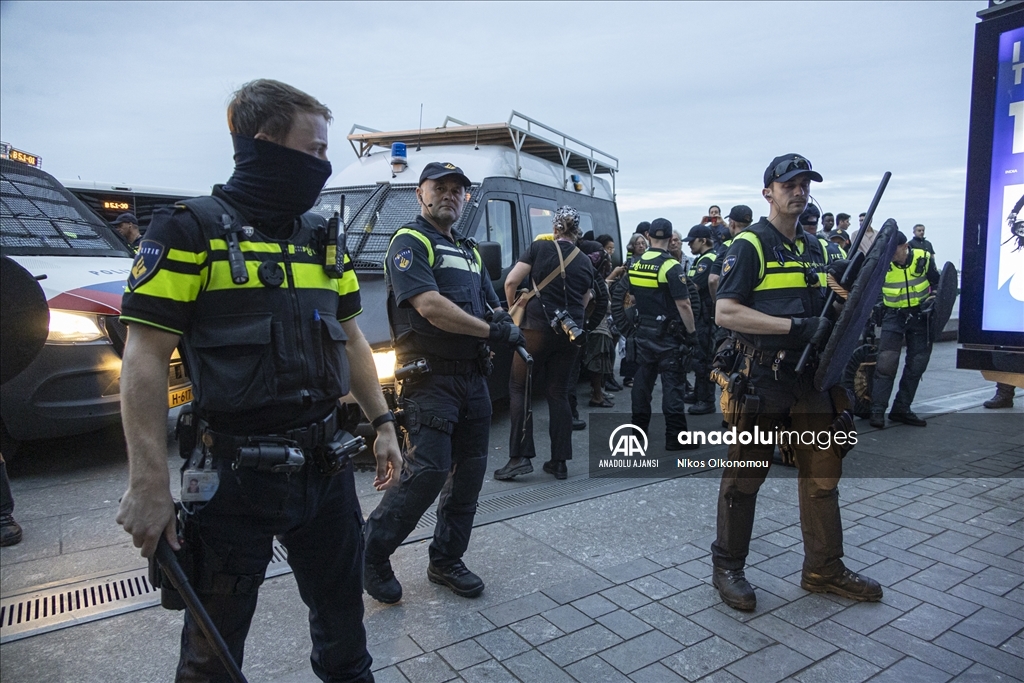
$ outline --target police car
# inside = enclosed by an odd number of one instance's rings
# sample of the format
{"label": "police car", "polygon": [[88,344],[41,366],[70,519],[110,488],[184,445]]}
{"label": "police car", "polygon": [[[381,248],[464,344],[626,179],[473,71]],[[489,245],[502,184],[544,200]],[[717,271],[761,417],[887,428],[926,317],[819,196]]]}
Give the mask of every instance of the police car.
{"label": "police car", "polygon": [[[119,381],[126,329],[118,320],[126,279],[132,266],[133,253],[111,228],[51,176],[41,170],[38,157],[15,150],[5,143],[0,158],[0,253],[13,259],[38,279],[50,308],[49,334],[44,348],[26,370],[0,387],[0,416],[5,437],[20,441],[76,435],[117,423],[120,418]],[[168,403],[172,408],[191,401],[191,385],[175,352],[168,380]]]}
{"label": "police car", "polygon": [[[385,386],[394,382],[395,354],[391,347],[382,264],[393,233],[420,214],[415,192],[420,173],[428,162],[449,162],[461,168],[474,183],[463,214],[453,228],[475,240],[499,298],[504,299],[503,281],[521,254],[536,237],[551,233],[553,213],[561,205],[571,205],[580,212],[582,233],[613,235],[616,241],[616,264],[621,262],[618,215],[615,200],[615,177],[618,171],[618,159],[514,110],[506,123],[471,125],[448,116],[439,128],[385,132],[354,125],[348,138],[357,159],[331,179],[337,186],[325,190],[313,210],[328,218],[340,209],[344,197],[343,220],[346,232],[346,246],[359,277],[363,312],[357,320],[373,351],[379,377]],[[503,349],[495,360],[495,371],[489,380],[492,401],[507,396],[511,352]]]}

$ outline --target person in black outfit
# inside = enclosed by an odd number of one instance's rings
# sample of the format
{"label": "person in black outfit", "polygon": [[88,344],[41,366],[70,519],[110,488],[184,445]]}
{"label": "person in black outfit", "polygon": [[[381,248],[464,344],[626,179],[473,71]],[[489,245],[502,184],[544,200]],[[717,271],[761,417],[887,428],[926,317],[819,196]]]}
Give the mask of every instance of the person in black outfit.
{"label": "person in black outfit", "polygon": [[414,220],[394,233],[384,263],[388,313],[398,367],[425,359],[430,371],[402,380],[400,400],[405,416],[407,463],[397,487],[389,489],[366,521],[364,587],[372,598],[388,604],[400,601],[403,589],[393,572],[389,558],[415,528],[421,516],[440,494],[434,537],[428,549],[427,579],[463,597],[476,597],[484,591],[484,581],[468,569],[462,559],[468,547],[479,494],[486,472],[492,408],[486,378],[490,371],[490,344],[521,344],[521,333],[500,306],[475,244],[452,229],[465,207],[469,179],[454,164],[433,162],[424,166],[416,193],[422,213]]}
{"label": "person in black outfit", "polygon": [[635,306],[633,338],[637,368],[631,393],[632,407],[632,424],[647,433],[651,418],[651,398],[655,381],[661,375],[663,388],[662,407],[666,422],[666,449],[673,450],[688,448],[678,443],[677,434],[686,429],[685,394],[686,357],[699,351],[686,275],[681,266],[666,250],[672,235],[672,225],[667,219],[659,218],[652,222],[649,232],[651,247],[632,263],[628,272],[628,287],[636,302]]}
{"label": "person in black outfit", "polygon": [[[157,212],[135,259],[124,296],[121,320],[129,325],[121,378],[122,412],[130,466],[129,481],[116,518],[148,558],[163,538],[175,551],[184,545],[191,582],[238,665],[276,536],[285,548],[303,601],[309,608],[313,672],[323,681],[373,681],[363,624],[361,514],[350,461],[338,444],[354,442],[337,424],[337,400],[351,391],[376,429],[377,489],[389,487],[402,463],[393,421],[380,389],[369,346],[355,321],[361,309],[357,278],[347,254],[327,260],[327,221],[309,212],[332,171],[326,156],[330,110],[309,95],[278,81],[258,80],[242,86],[227,107],[235,151],[235,172],[226,184],[214,186],[212,196],[186,200]],[[169,358],[180,341],[193,385],[192,428],[191,456],[182,467],[182,482],[203,478],[205,498],[183,487],[184,543],[179,543],[167,469],[167,378]],[[227,681],[228,674],[193,615],[186,611],[176,681]]]}
{"label": "person in black outfit", "polygon": [[[852,417],[837,406],[840,399],[850,400],[841,386],[836,393],[814,389],[814,363],[798,375],[794,367],[808,342],[820,347],[827,339],[831,324],[822,314],[825,302],[827,257],[817,237],[801,229],[798,219],[809,201],[811,180],[823,180],[806,158],[791,154],[774,158],[765,171],[763,196],[771,207],[770,214],[735,237],[723,264],[715,314],[718,324],[732,331],[737,341],[736,366],[725,371],[743,374],[757,402],[744,395],[730,398],[740,402],[743,425],[737,427],[749,434],[756,425],[764,435],[790,422],[784,429],[830,433],[836,418],[852,422]],[[883,595],[879,584],[844,567],[838,484],[842,471],[842,446],[832,439],[827,448],[795,444],[800,515],[805,555],[800,587],[813,592],[828,592],[860,601],[879,601]],[[743,572],[752,534],[757,494],[769,471],[775,444],[741,442],[728,446],[728,461],[766,461],[765,467],[727,467],[723,471],[718,499],[717,537],[712,546],[713,582],[726,605],[741,610],[754,610],[757,599]]]}
{"label": "person in black outfit", "polygon": [[[544,376],[549,413],[549,430],[551,442],[550,459],[542,468],[559,479],[567,478],[566,461],[572,458],[571,429],[571,413],[568,396],[570,376],[577,361],[584,338],[585,309],[593,294],[596,276],[591,260],[575,245],[579,237],[579,213],[573,207],[563,206],[556,211],[553,220],[553,239],[538,239],[533,242],[507,276],[505,286],[507,300],[514,301],[518,284],[531,292],[551,274],[559,273],[527,303],[522,326],[527,350],[534,359],[533,373]],[[510,411],[511,425],[508,462],[493,473],[496,480],[509,480],[533,471],[532,460],[535,454],[532,416],[524,414],[524,396],[526,387],[527,369],[525,362],[517,355],[513,360],[510,382]],[[607,297],[603,295],[596,305],[607,310]]]}
{"label": "person in black outfit", "polygon": [[691,252],[695,257],[688,273],[689,280],[698,288],[700,303],[699,313],[695,318],[696,329],[701,349],[700,359],[693,363],[695,374],[694,388],[695,402],[688,410],[690,414],[701,415],[715,412],[715,385],[710,378],[710,362],[714,352],[714,343],[716,328],[714,321],[714,304],[709,287],[709,280],[711,269],[717,258],[712,232],[706,225],[696,225],[691,228],[685,239]]}
{"label": "person in black outfit", "polygon": [[911,249],[917,249],[926,251],[934,257],[934,248],[930,242],[925,237],[925,226],[922,224],[917,224],[912,228],[913,236],[908,243]]}

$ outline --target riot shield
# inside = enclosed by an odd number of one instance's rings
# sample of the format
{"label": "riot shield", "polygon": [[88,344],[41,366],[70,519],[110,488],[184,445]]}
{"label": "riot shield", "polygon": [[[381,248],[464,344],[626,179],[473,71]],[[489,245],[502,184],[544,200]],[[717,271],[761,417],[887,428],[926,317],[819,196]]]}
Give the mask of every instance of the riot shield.
{"label": "riot shield", "polygon": [[931,309],[929,322],[930,332],[930,339],[934,341],[938,340],[950,318],[958,293],[958,271],[951,262],[946,262],[942,269],[938,286],[935,292],[934,302]]}
{"label": "riot shield", "polygon": [[895,220],[889,218],[880,230],[866,257],[828,340],[819,357],[819,365],[814,378],[814,387],[820,391],[826,391],[840,382],[849,359],[860,342],[860,336],[881,292],[883,282],[895,252],[898,227]]}
{"label": "riot shield", "polygon": [[49,324],[49,311],[44,292],[32,274],[7,256],[3,256],[0,268],[0,318],[4,322],[0,327],[0,384],[5,383],[17,375],[29,365],[43,347],[48,334]]}

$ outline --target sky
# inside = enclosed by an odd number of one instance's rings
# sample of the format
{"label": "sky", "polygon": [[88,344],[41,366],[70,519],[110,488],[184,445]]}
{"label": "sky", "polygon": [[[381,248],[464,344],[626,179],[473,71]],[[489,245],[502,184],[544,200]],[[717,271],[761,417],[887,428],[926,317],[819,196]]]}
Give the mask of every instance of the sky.
{"label": "sky", "polygon": [[714,205],[751,205],[756,217],[768,212],[760,193],[763,170],[775,155],[794,152],[807,156],[825,179],[811,191],[825,212],[865,212],[884,171],[894,173],[873,223],[892,216],[908,234],[915,223],[924,223],[939,260],[960,264],[975,15],[987,2],[621,3],[318,3],[0,2],[0,138],[43,159],[43,169],[58,177],[206,191],[229,177],[233,165],[224,109],[234,88],[256,77],[278,78],[314,95],[334,111],[329,155],[336,171],[356,160],[344,137],[354,123],[381,130],[416,129],[422,103],[424,127],[439,126],[447,115],[472,123],[503,123],[514,109],[618,157],[617,197],[622,233],[628,235],[637,222],[665,216],[684,233]]}

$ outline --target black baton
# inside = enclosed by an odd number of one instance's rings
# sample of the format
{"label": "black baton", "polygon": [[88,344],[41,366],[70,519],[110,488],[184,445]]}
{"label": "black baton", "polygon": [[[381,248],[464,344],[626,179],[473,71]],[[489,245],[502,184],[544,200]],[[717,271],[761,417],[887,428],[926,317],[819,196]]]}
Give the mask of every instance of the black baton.
{"label": "black baton", "polygon": [[245,677],[231,655],[228,647],[189,582],[166,538],[161,535],[155,554],[157,562],[172,585],[182,598],[192,616],[197,620],[202,631],[215,648],[218,656],[234,683],[248,683]]}
{"label": "black baton", "polygon": [[533,358],[526,349],[524,345],[515,345],[515,351],[522,359],[525,363],[527,368],[527,374],[525,388],[523,429],[520,444],[521,448],[525,445],[528,433],[528,425],[532,418],[532,380]]}
{"label": "black baton", "polygon": [[[886,171],[877,189],[873,199],[865,215],[864,221],[849,250],[850,261],[843,275],[843,282],[847,281],[854,266],[852,255],[856,253],[863,239],[867,226],[870,226],[873,215],[891,177],[891,172]],[[808,342],[795,368],[797,374],[801,373],[809,360],[815,346]],[[827,295],[822,315],[829,316],[836,298],[836,292],[830,288]]]}

